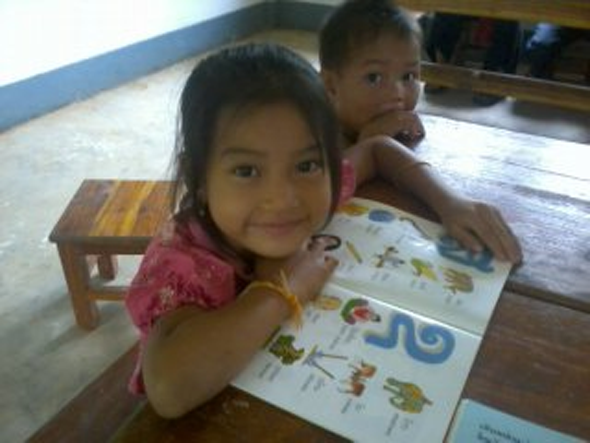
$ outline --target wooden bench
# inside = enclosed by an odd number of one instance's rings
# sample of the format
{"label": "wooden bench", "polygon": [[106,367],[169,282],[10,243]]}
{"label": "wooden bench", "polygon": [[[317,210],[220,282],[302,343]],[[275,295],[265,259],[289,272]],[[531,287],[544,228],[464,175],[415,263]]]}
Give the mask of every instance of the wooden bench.
{"label": "wooden bench", "polygon": [[56,243],[68,288],[77,324],[84,329],[93,329],[99,324],[99,312],[96,304],[96,300],[122,300],[126,287],[94,284],[91,278],[93,267],[97,266],[99,276],[104,280],[114,280],[117,272],[117,255],[139,255],[143,254],[151,239],[169,215],[169,198],[170,182],[159,181],[84,180],[49,236],[50,241]]}
{"label": "wooden bench", "polygon": [[[427,83],[454,88],[476,91],[499,95],[506,95],[522,100],[559,106],[582,111],[590,111],[590,87],[543,80],[517,75],[511,75],[424,61],[422,65],[422,77]],[[590,2],[586,0],[398,0],[398,4],[414,11],[441,12],[535,23],[540,22],[548,22],[573,28],[590,29]]]}

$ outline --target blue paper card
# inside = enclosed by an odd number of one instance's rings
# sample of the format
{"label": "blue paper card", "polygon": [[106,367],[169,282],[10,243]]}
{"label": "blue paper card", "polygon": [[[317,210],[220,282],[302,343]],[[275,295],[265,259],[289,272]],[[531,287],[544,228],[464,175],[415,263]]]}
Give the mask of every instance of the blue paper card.
{"label": "blue paper card", "polygon": [[586,441],[547,428],[489,407],[470,399],[464,399],[460,403],[447,439],[447,443],[582,443]]}

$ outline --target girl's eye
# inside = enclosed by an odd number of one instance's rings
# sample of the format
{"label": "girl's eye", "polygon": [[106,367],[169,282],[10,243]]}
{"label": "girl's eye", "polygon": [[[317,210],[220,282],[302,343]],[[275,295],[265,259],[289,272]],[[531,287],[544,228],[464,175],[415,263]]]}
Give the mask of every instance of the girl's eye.
{"label": "girl's eye", "polygon": [[299,173],[308,174],[314,173],[314,172],[323,170],[323,165],[320,161],[314,160],[307,160],[309,161],[304,161],[298,164],[297,166],[297,170]]}
{"label": "girl's eye", "polygon": [[247,165],[241,165],[243,166],[238,166],[234,168],[233,168],[232,172],[234,176],[241,178],[250,178],[255,177],[259,175],[259,171],[253,166]]}
{"label": "girl's eye", "polygon": [[408,72],[403,75],[402,80],[405,82],[412,82],[416,80],[417,80],[417,74],[413,72]]}
{"label": "girl's eye", "polygon": [[382,74],[376,73],[369,73],[365,75],[365,79],[368,84],[372,86],[376,86],[380,84],[382,82],[383,78]]}

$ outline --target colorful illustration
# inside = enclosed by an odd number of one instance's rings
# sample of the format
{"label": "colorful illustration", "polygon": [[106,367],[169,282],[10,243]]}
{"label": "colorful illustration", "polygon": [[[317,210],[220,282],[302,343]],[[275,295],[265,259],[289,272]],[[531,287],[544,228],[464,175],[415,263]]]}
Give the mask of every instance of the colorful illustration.
{"label": "colorful illustration", "polygon": [[447,283],[445,287],[455,294],[458,292],[469,293],[473,292],[474,287],[472,278],[469,274],[462,272],[449,268],[444,268],[444,276]]}
{"label": "colorful illustration", "polygon": [[320,294],[312,303],[312,304],[316,309],[328,311],[336,310],[340,308],[342,304],[342,300],[338,297],[324,294]]}
{"label": "colorful illustration", "polygon": [[407,353],[414,359],[425,363],[434,364],[440,364],[444,362],[452,355],[455,343],[454,336],[445,328],[435,325],[431,325],[421,324],[417,329],[412,317],[403,313],[398,312],[392,314],[390,318],[389,328],[384,335],[374,332],[369,331],[365,333],[365,342],[372,345],[387,349],[391,349],[397,347],[399,338],[403,338],[403,345]]}
{"label": "colorful illustration", "polygon": [[369,211],[368,216],[369,220],[380,223],[389,223],[395,220],[395,215],[391,211],[379,209],[373,209]]}
{"label": "colorful illustration", "polygon": [[345,243],[347,250],[353,258],[359,264],[363,262],[362,258],[360,254],[354,245],[354,244],[349,241],[346,241]]}
{"label": "colorful illustration", "polygon": [[412,413],[421,413],[425,405],[432,405],[432,402],[425,396],[420,387],[412,383],[400,381],[392,377],[388,377],[384,385],[385,390],[393,394],[389,401],[391,405],[405,412]]}
{"label": "colorful illustration", "polygon": [[312,241],[319,239],[326,240],[327,244],[325,248],[326,251],[332,251],[337,249],[341,246],[342,242],[341,237],[331,234],[322,233],[318,234],[312,236]]}
{"label": "colorful illustration", "polygon": [[359,216],[363,215],[367,213],[369,209],[365,206],[354,203],[347,203],[340,208],[339,212],[351,216]]}
{"label": "colorful illustration", "polygon": [[387,267],[395,269],[406,262],[397,256],[398,252],[399,253],[398,249],[393,246],[387,246],[382,254],[375,254],[377,261],[375,265],[378,268]]}
{"label": "colorful illustration", "polygon": [[427,240],[432,240],[432,237],[422,228],[419,225],[414,219],[410,217],[403,216],[398,219],[402,222],[406,222],[411,225],[418,234],[423,238]]}
{"label": "colorful illustration", "polygon": [[366,299],[358,298],[350,299],[344,306],[341,312],[342,317],[346,323],[353,325],[359,322],[363,323],[370,322],[380,322],[381,319],[379,315],[375,312]]}
{"label": "colorful illustration", "polygon": [[280,335],[271,346],[269,349],[269,352],[276,356],[284,365],[291,365],[303,357],[305,351],[303,348],[299,349],[296,349],[293,344],[295,339],[294,335]]}
{"label": "colorful illustration", "polygon": [[339,389],[339,391],[348,394],[350,394],[356,397],[360,397],[364,392],[367,380],[373,377],[377,370],[376,366],[366,363],[362,359],[358,366],[351,364],[349,365],[353,370],[349,378],[341,382],[345,385],[345,389]]}
{"label": "colorful illustration", "polygon": [[414,269],[414,275],[418,277],[423,277],[433,281],[437,281],[438,279],[436,273],[433,268],[433,264],[418,258],[412,258],[410,262]]}
{"label": "colorful illustration", "polygon": [[319,361],[323,359],[327,359],[348,360],[348,356],[332,354],[325,353],[318,349],[318,345],[315,345],[310,352],[306,358],[301,362],[305,365],[311,366],[316,368],[329,377],[329,378],[334,379],[334,375],[327,370],[321,365],[320,366]]}
{"label": "colorful illustration", "polygon": [[473,252],[465,249],[453,238],[447,235],[443,235],[439,239],[436,244],[437,249],[441,256],[449,259],[461,264],[475,268],[482,272],[489,273],[494,271],[494,267],[492,265],[493,256],[489,250],[485,249],[480,252]]}

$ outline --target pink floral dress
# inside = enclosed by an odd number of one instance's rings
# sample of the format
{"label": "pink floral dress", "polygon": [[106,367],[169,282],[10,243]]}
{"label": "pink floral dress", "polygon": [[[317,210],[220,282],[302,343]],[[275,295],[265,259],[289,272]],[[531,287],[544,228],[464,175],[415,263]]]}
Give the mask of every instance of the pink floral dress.
{"label": "pink floral dress", "polygon": [[[152,241],[146,251],[137,273],[124,300],[130,317],[140,331],[140,351],[134,372],[129,383],[130,392],[139,394],[145,392],[141,371],[141,352],[152,326],[158,318],[167,313],[187,305],[196,305],[205,310],[216,309],[234,300],[252,278],[246,271],[244,264],[231,260],[221,252],[196,221],[180,224],[171,220],[165,224],[159,233]],[[342,185],[340,201],[345,202],[355,193],[355,173],[351,163],[344,159],[342,171]]]}

